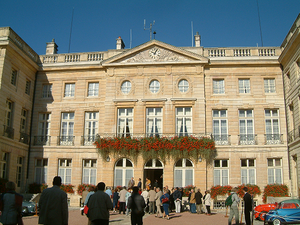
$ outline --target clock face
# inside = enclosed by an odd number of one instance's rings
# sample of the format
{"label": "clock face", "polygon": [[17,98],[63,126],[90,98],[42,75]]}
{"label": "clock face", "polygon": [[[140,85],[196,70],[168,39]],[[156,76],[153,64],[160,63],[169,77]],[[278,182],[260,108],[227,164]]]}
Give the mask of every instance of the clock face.
{"label": "clock face", "polygon": [[154,59],[158,59],[160,55],[160,50],[157,48],[151,48],[153,49],[149,50],[149,56]]}

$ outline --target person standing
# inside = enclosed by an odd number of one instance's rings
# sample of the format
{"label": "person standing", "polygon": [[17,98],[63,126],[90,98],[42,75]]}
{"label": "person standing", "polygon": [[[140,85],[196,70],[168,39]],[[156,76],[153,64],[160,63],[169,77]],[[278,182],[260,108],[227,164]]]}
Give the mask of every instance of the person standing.
{"label": "person standing", "polygon": [[190,212],[192,213],[196,213],[196,204],[195,206],[196,201],[194,189],[191,189],[190,197],[189,201],[190,205]]}
{"label": "person standing", "polygon": [[181,193],[178,189],[178,187],[176,187],[174,192],[173,195],[175,207],[175,211],[176,213],[180,213],[181,211]]}
{"label": "person standing", "polygon": [[67,194],[62,190],[60,188],[62,180],[60,176],[55,176],[53,179],[53,187],[45,189],[42,193],[39,202],[39,224],[50,225],[54,224],[61,225],[67,225],[68,223],[68,211]]}
{"label": "person standing", "polygon": [[250,225],[251,223],[250,217],[250,213],[252,210],[252,198],[250,194],[248,193],[248,189],[249,188],[245,187],[243,189],[245,193],[243,197],[244,203],[244,213],[245,217],[246,225]]}
{"label": "person standing", "polygon": [[130,209],[128,207],[128,200],[131,195],[131,188],[128,188],[127,192],[125,196],[126,208],[126,216],[128,216],[130,211]]}
{"label": "person standing", "polygon": [[18,223],[18,218],[21,218],[22,206],[23,196],[15,192],[15,190],[16,186],[14,182],[8,181],[6,184],[6,190],[7,192],[2,194],[1,199],[1,206],[2,206],[1,210],[2,214],[0,218],[1,223],[5,225],[14,225]]}
{"label": "person standing", "polygon": [[141,178],[139,178],[138,187],[140,191],[142,189],[142,185]]}
{"label": "person standing", "polygon": [[[84,204],[84,206],[86,206],[91,195],[93,195],[95,193],[95,189],[92,185],[89,189],[88,195],[87,193]],[[91,222],[88,218],[88,225],[91,225]]]}
{"label": "person standing", "polygon": [[158,217],[158,213],[160,218],[162,217],[161,207],[162,205],[160,198],[162,196],[162,192],[159,187],[157,188],[156,189],[155,201],[157,209],[156,213],[156,217]]}
{"label": "person standing", "polygon": [[116,208],[118,203],[119,197],[118,188],[115,188],[113,195],[113,212],[115,213],[116,212]]}
{"label": "person standing", "polygon": [[133,191],[132,195],[129,197],[128,202],[128,208],[131,209],[131,225],[142,225],[143,223],[144,209],[146,205],[143,197],[140,195],[138,193],[139,188],[136,186],[135,185],[132,189]]}
{"label": "person standing", "polygon": [[90,221],[92,221],[92,225],[108,225],[109,223],[109,215],[110,217],[109,211],[112,207],[112,202],[110,197],[104,192],[105,188],[105,182],[101,182],[97,184],[97,191],[92,195],[91,195],[87,205],[89,209],[88,211],[88,215],[87,215]]}
{"label": "person standing", "polygon": [[111,199],[112,197],[112,192],[110,187],[107,187],[105,193],[109,195],[110,197]]}
{"label": "person standing", "polygon": [[203,198],[201,191],[200,193],[200,189],[198,189],[195,195],[196,202],[196,206],[197,214],[202,214],[202,196]]}
{"label": "person standing", "polygon": [[147,191],[149,191],[151,186],[151,182],[148,177],[147,179],[146,177],[146,181],[145,186]]}
{"label": "person standing", "polygon": [[133,178],[132,176],[131,181],[130,179],[127,186],[129,186],[126,188],[131,189],[132,189],[133,186],[135,186],[134,176]]}
{"label": "person standing", "polygon": [[208,190],[206,191],[205,200],[204,198],[207,214],[205,215],[211,215],[210,207],[211,205],[211,198],[210,191]]}
{"label": "person standing", "polygon": [[120,215],[123,210],[123,214],[125,214],[126,198],[126,194],[127,192],[126,187],[122,187],[124,188],[120,191],[119,196],[119,203],[120,201],[119,208],[119,213]]}
{"label": "person standing", "polygon": [[233,188],[231,193],[232,197],[232,205],[230,207],[230,214],[228,220],[228,225],[231,225],[233,217],[235,217],[236,224],[239,224],[239,214],[238,205],[240,201],[240,199],[237,194],[238,193],[236,193],[238,189],[236,188],[237,187]]}
{"label": "person standing", "polygon": [[168,190],[166,187],[164,190],[164,193],[160,198],[161,201],[163,206],[164,212],[163,218],[165,218],[166,217],[169,221],[169,197]]}
{"label": "person standing", "polygon": [[154,190],[153,191],[153,187],[150,188],[152,189],[148,192],[149,206],[149,214],[154,214],[155,212],[155,196],[156,194]]}

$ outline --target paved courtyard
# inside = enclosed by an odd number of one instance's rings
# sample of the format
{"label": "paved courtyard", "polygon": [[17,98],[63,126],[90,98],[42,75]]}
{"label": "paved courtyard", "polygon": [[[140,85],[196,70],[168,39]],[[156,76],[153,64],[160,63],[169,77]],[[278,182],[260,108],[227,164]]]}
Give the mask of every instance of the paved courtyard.
{"label": "paved courtyard", "polygon": [[[161,218],[157,218],[153,215],[146,214],[144,217],[144,225],[157,225],[161,224],[165,225],[169,224],[176,225],[187,225],[194,224],[211,225],[209,224],[228,225],[228,219],[225,215],[225,212],[214,213],[210,216],[206,216],[205,214],[192,214],[188,212],[184,212],[179,214],[175,214],[174,212],[170,214],[170,220],[163,219]],[[87,224],[87,217],[80,214],[79,208],[69,208],[69,225],[82,225]],[[111,212],[110,221],[110,225],[130,225],[130,216],[125,215]],[[38,217],[34,216],[28,217],[23,217],[24,225],[38,225]],[[263,222],[255,221],[253,225],[263,225]],[[243,222],[245,221],[243,217]]]}

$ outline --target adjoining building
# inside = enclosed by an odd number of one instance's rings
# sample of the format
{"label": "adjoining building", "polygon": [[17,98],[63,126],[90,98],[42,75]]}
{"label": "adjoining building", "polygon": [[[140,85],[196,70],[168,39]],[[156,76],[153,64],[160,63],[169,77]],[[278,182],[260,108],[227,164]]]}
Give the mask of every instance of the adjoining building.
{"label": "adjoining building", "polygon": [[[288,153],[288,142],[282,67],[286,54],[296,62],[299,69],[299,16],[295,22],[298,35],[294,45],[298,47],[297,53],[285,47],[206,48],[201,46],[199,33],[195,34],[195,47],[177,47],[156,40],[152,40],[131,49],[125,49],[125,45],[120,37],[116,41],[116,49],[100,52],[58,54],[56,41],[47,43],[46,54],[38,57],[11,28],[0,28],[1,95],[0,126],[5,128],[0,140],[1,155],[1,177],[16,181],[15,176],[21,173],[20,187],[19,191],[24,191],[31,182],[51,184],[52,178],[57,175],[61,176],[64,184],[78,185],[84,183],[95,184],[102,180],[109,186],[126,186],[131,177],[141,178],[144,184],[147,176],[153,183],[156,178],[162,186],[186,186],[191,184],[205,190],[215,185],[224,185],[257,184],[261,189],[268,184],[278,183],[288,185],[292,195],[297,195],[297,181],[291,180],[289,163],[297,153]],[[146,161],[140,156],[136,161],[131,157],[124,158],[112,155],[106,158],[101,158],[93,144],[98,135],[104,137],[128,136],[135,137],[157,136],[161,137],[188,136],[199,137],[212,136],[216,144],[217,156],[210,165],[201,157],[196,160],[189,158],[182,158],[166,160],[157,157]],[[71,200],[71,204],[78,205],[80,196],[74,195]],[[22,143],[22,133],[27,133],[28,142]],[[24,132],[23,125],[25,117],[27,126]],[[8,134],[10,130],[14,130],[14,137]],[[30,83],[28,95],[27,79]],[[17,73],[15,85],[13,82]],[[256,201],[261,202],[260,196]],[[18,174],[20,164],[22,168]]]}

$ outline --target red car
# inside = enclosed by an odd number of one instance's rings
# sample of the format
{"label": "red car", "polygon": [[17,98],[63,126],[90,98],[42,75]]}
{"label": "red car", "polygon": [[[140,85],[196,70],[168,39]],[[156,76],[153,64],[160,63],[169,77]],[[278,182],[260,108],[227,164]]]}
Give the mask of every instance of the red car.
{"label": "red car", "polygon": [[255,219],[257,219],[263,221],[264,221],[264,215],[270,211],[270,210],[274,210],[277,206],[277,203],[273,203],[271,204],[261,204],[255,207],[254,210],[254,215]]}

